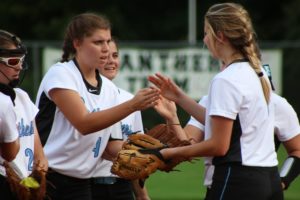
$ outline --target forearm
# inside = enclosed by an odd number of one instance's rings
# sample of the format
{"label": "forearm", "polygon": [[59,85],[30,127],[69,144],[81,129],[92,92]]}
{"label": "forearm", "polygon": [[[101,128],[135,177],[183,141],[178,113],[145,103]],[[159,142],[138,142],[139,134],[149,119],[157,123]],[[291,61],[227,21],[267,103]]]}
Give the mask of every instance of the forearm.
{"label": "forearm", "polygon": [[103,155],[101,156],[107,160],[113,161],[117,156],[118,152],[122,149],[122,146],[124,142],[121,140],[111,140],[113,141],[109,141],[103,154]]}
{"label": "forearm", "polygon": [[206,110],[203,106],[199,105],[196,101],[187,96],[186,94],[182,93],[176,102],[180,107],[182,107],[185,111],[196,119],[202,124],[205,125],[205,114]]}
{"label": "forearm", "polygon": [[126,102],[121,104],[120,104],[111,108],[97,112],[87,114],[80,124],[77,125],[80,132],[84,135],[86,135],[97,131],[102,130],[118,122],[126,117],[130,114],[136,110],[132,109],[130,102]]}
{"label": "forearm", "polygon": [[150,200],[150,198],[148,194],[147,190],[145,186],[143,187],[140,186],[139,181],[140,180],[133,180],[132,183],[132,185],[135,197],[136,200]]}
{"label": "forearm", "polygon": [[217,150],[219,149],[217,147],[212,145],[210,140],[208,140],[198,143],[197,143],[187,146],[172,148],[162,149],[161,152],[164,159],[180,158],[191,159],[189,158],[208,156],[216,156],[219,154]]}
{"label": "forearm", "polygon": [[46,171],[48,170],[48,161],[44,153],[43,149],[38,132],[36,131],[38,130],[35,130],[34,139],[34,162],[38,164],[42,168]]}
{"label": "forearm", "polygon": [[174,132],[176,137],[180,140],[188,140],[188,136],[187,135],[183,129],[180,123],[179,119],[177,115],[173,116],[175,117],[166,120],[166,123],[169,129],[173,131],[171,132]]}

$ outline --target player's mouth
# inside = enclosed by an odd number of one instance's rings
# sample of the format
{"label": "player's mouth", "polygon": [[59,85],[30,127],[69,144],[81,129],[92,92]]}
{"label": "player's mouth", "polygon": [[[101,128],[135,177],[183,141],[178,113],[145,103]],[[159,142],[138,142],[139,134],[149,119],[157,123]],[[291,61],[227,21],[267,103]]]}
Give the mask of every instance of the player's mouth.
{"label": "player's mouth", "polygon": [[104,67],[105,70],[110,71],[115,71],[116,69],[116,67],[111,66],[108,66]]}
{"label": "player's mouth", "polygon": [[100,60],[103,64],[103,62],[107,63],[108,59],[108,56],[102,56],[101,58],[100,56]]}

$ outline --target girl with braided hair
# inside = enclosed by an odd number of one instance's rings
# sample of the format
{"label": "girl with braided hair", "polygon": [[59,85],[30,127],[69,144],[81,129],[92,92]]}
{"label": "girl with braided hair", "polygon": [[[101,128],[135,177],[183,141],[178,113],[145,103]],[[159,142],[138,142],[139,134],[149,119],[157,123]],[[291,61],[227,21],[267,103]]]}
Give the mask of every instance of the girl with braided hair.
{"label": "girl with braided hair", "polygon": [[[242,199],[251,200],[255,199],[264,200],[282,200],[283,196],[277,167],[278,163],[274,143],[274,104],[271,98],[271,87],[267,76],[263,70],[260,61],[260,55],[255,33],[248,13],[241,5],[233,3],[222,3],[211,6],[205,15],[204,36],[203,40],[213,57],[224,62],[224,69],[213,78],[209,88],[206,107],[200,105],[184,93],[172,80],[160,74],[149,76],[149,80],[161,89],[161,94],[166,98],[173,101],[205,126],[205,140],[188,146],[160,150],[163,157],[167,159],[182,157],[187,159],[195,157],[206,157],[215,167],[211,192],[209,199]],[[169,123],[178,123],[178,119],[170,119]]]}

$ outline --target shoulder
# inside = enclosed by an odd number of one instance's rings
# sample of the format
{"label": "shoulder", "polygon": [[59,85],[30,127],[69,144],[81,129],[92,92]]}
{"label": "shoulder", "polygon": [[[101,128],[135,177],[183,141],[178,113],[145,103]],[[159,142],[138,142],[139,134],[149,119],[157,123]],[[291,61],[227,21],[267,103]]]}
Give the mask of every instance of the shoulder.
{"label": "shoulder", "polygon": [[45,76],[53,76],[53,74],[59,75],[63,75],[67,76],[67,75],[76,71],[78,71],[75,69],[77,69],[73,61],[71,60],[72,61],[64,62],[59,62],[51,66],[46,73]]}
{"label": "shoulder", "polygon": [[287,113],[288,112],[293,113],[295,112],[293,108],[289,102],[283,97],[282,97],[275,93],[272,93],[271,100],[274,104],[275,106],[275,110],[276,114],[282,113],[283,112]]}
{"label": "shoulder", "polygon": [[108,87],[112,90],[117,91],[115,92],[119,92],[117,87],[112,81],[108,79],[104,76],[100,74],[100,76],[102,80],[102,85],[106,87]]}
{"label": "shoulder", "polygon": [[5,108],[9,106],[12,106],[13,108],[13,104],[12,101],[10,97],[6,95],[1,92],[0,93],[0,105],[2,109],[1,109],[0,109],[1,111],[0,112],[3,111],[3,108]]}
{"label": "shoulder", "polygon": [[133,98],[135,96],[133,94],[121,88],[118,88],[120,95],[128,98],[129,99]]}
{"label": "shoulder", "polygon": [[206,106],[208,103],[208,96],[206,95],[202,97],[198,103],[199,104],[204,107],[206,107]]}
{"label": "shoulder", "polygon": [[22,89],[20,88],[14,88],[14,89],[16,93],[16,95],[24,96],[29,98],[28,93]]}
{"label": "shoulder", "polygon": [[6,118],[9,113],[13,113],[14,111],[13,112],[14,108],[14,105],[10,97],[6,95],[1,92],[0,93],[0,109],[1,107],[0,112],[0,126],[1,124],[1,118]]}

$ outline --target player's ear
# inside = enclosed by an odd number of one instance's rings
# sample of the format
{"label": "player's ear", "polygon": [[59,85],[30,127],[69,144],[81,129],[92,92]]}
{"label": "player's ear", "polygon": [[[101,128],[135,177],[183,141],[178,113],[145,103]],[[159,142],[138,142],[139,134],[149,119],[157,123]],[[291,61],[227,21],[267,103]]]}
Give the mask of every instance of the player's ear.
{"label": "player's ear", "polygon": [[223,42],[227,41],[227,39],[224,34],[223,32],[219,31],[218,31],[216,35],[216,40],[221,43],[225,43]]}
{"label": "player's ear", "polygon": [[73,45],[75,49],[78,49],[79,48],[81,44],[81,40],[76,39],[74,40],[73,41]]}

